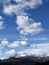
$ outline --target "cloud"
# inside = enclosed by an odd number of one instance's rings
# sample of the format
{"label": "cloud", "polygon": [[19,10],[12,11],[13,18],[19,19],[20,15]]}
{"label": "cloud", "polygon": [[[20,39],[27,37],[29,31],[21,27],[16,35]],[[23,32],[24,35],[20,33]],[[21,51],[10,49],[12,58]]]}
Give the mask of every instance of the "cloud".
{"label": "cloud", "polygon": [[[9,6],[4,6],[3,12],[5,13],[3,14],[10,15],[14,14],[17,15],[27,15],[27,13],[23,11],[25,10],[19,5],[7,5]],[[7,12],[7,10],[8,10],[8,11]]]}
{"label": "cloud", "polygon": [[1,41],[1,45],[3,46],[7,46],[9,43],[7,39],[5,39]]}
{"label": "cloud", "polygon": [[34,38],[29,38],[29,40],[40,41],[44,41],[49,40],[49,38],[43,37],[38,37]]}
{"label": "cloud", "polygon": [[[41,32],[42,30],[43,32],[43,28],[40,26],[43,25],[39,22],[35,22],[34,19],[32,19],[27,16],[29,14],[24,11],[29,8],[32,9],[33,9],[39,6],[40,5],[42,5],[43,1],[44,0],[28,0],[30,1],[22,0],[24,1],[20,0],[13,0],[18,4],[14,5],[15,4],[5,5],[3,11],[3,12],[8,15],[15,14],[17,16],[16,21],[17,19],[16,24],[18,25],[17,29],[19,29],[20,31],[20,34],[29,34],[27,33],[32,34],[36,34]],[[34,22],[32,23],[30,25],[30,22]],[[21,29],[22,30],[20,30],[20,29]]]}
{"label": "cloud", "polygon": [[39,33],[43,31],[42,24],[40,22],[36,22],[32,19],[27,16],[17,16],[17,21],[16,22],[18,26],[17,29],[18,30],[20,31],[20,34],[24,34],[22,35],[27,34],[29,33],[30,34],[35,34]]}
{"label": "cloud", "polygon": [[[21,1],[23,0],[13,0],[17,3],[20,4],[21,7],[26,8],[26,7],[33,8],[37,7],[37,6],[42,4],[44,2],[41,0],[28,0],[30,1],[25,0]],[[23,5],[23,6],[22,7],[22,5]]]}
{"label": "cloud", "polygon": [[[25,12],[25,10],[37,8],[38,6],[43,4],[43,0],[28,0],[30,1],[24,0],[13,0],[17,3],[14,5],[15,4],[11,4],[11,0],[5,0],[6,1],[3,0],[1,1],[5,1],[3,3],[4,7],[3,5],[3,13],[7,15],[10,15],[15,14],[16,16],[16,24],[19,26],[15,29],[19,31],[21,35],[34,34],[40,33],[40,32],[44,31],[43,26],[42,28],[42,23],[41,22],[37,22],[33,19],[29,17],[27,12]],[[39,56],[43,56],[45,53],[46,56],[49,55],[49,50],[48,52],[49,48],[49,44],[31,44],[33,45],[29,45],[30,48],[28,49],[26,49],[22,51],[22,49],[19,53],[19,51],[15,51],[14,49],[6,51],[5,53],[5,57],[7,54],[7,57],[11,56],[15,56],[16,55],[16,57],[23,56],[28,56],[32,55]],[[26,41],[15,41],[12,43],[11,43],[6,39],[5,39],[1,41],[0,48],[7,46],[7,48],[10,47],[10,49],[13,48],[20,47],[24,47],[28,46],[28,44],[28,42]],[[3,27],[4,21],[3,23],[2,18],[0,15],[0,29],[3,29]],[[41,39],[40,38],[40,40],[41,40]],[[42,40],[43,40],[43,39],[42,38]],[[16,53],[16,52],[17,52],[18,53]],[[44,52],[44,53],[43,54],[43,52]]]}
{"label": "cloud", "polygon": [[2,50],[0,50],[0,56],[2,54]]}
{"label": "cloud", "polygon": [[[29,9],[27,8],[33,9],[39,6],[40,5],[42,5],[43,1],[44,0],[29,0],[31,1],[22,0],[24,1],[20,0],[14,0],[17,4],[16,5],[10,4],[8,3],[12,3],[11,2],[10,0],[7,0],[3,3],[6,4],[2,7],[4,7],[3,12],[6,14],[11,15],[12,13],[12,12],[16,14],[17,15],[24,15],[28,14],[24,11],[27,9]],[[9,4],[10,5],[5,5],[8,4]]]}
{"label": "cloud", "polygon": [[5,5],[11,4],[11,2],[10,4],[11,0],[0,0],[0,4]]}
{"label": "cloud", "polygon": [[6,58],[14,56],[14,57],[18,57],[31,56],[37,56],[35,57],[40,56],[44,56],[40,54],[42,54],[42,53],[41,49],[26,49],[22,51],[16,51],[13,49],[8,51],[7,52],[6,50],[5,55],[8,57]]}
{"label": "cloud", "polygon": [[[49,43],[41,43],[41,44],[30,44],[29,48],[18,51],[15,51],[13,55],[16,57],[23,57],[23,56],[35,56],[35,57],[43,57],[43,56],[46,57],[46,56],[49,56]],[[10,54],[11,54],[11,51],[7,51],[6,53],[8,54],[10,52]],[[44,52],[44,53],[43,52]],[[15,54],[15,55],[14,54]],[[11,55],[10,55],[11,56]]]}
{"label": "cloud", "polygon": [[12,48],[19,47],[20,46],[19,41],[14,41],[13,43],[9,44],[8,48],[9,47]]}
{"label": "cloud", "polygon": [[0,30],[4,28],[3,24],[5,23],[2,21],[0,21]]}
{"label": "cloud", "polygon": [[10,48],[22,47],[25,47],[29,45],[26,40],[16,41],[11,42],[13,43],[9,42],[5,37],[2,41],[1,39],[0,49],[4,49],[5,47]]}
{"label": "cloud", "polygon": [[25,41],[14,41],[14,42],[8,45],[8,47],[13,48],[18,47],[20,47],[23,46],[21,47],[28,46],[28,43]]}
{"label": "cloud", "polygon": [[4,17],[0,16],[0,21],[4,19],[2,18]]}
{"label": "cloud", "polygon": [[[49,43],[43,44],[45,43],[41,44],[33,44],[33,46],[28,49],[22,50],[23,51],[18,51],[18,53],[17,57],[29,56],[42,57],[44,56],[45,57],[49,56]],[[43,54],[43,52],[44,52],[44,53]]]}
{"label": "cloud", "polygon": [[[25,49],[23,49],[19,51],[17,49],[17,52],[14,48],[17,47],[13,45],[13,47],[12,46],[10,47],[14,49],[12,49],[6,50],[4,54],[5,56],[6,54],[6,58],[13,56],[16,57],[20,57],[29,56],[42,57],[44,56],[45,57],[49,56],[49,43],[42,43],[40,44],[30,44],[29,47],[28,47]],[[44,53],[43,54],[43,52],[44,52]]]}
{"label": "cloud", "polygon": [[[46,55],[44,56],[48,56],[49,52],[49,43],[43,43],[39,44],[33,44],[32,43],[31,48],[40,49],[42,50],[40,52],[42,53],[41,56]],[[44,53],[43,54],[43,52],[44,52]]]}
{"label": "cloud", "polygon": [[7,58],[10,57],[15,56],[16,52],[13,48],[12,50],[6,51],[5,54],[7,57]]}
{"label": "cloud", "polygon": [[0,45],[0,49],[4,49],[5,45],[6,46],[8,47],[9,41],[5,38],[1,40]]}
{"label": "cloud", "polygon": [[[0,44],[0,55],[1,55],[1,49],[4,49],[5,46],[8,48],[9,47],[10,49],[9,50],[4,50],[5,53],[4,54],[6,56],[7,59],[8,57],[14,56],[14,57],[23,57],[23,56],[35,56],[35,57],[43,57],[43,56],[46,57],[46,56],[49,56],[49,43],[40,43],[40,44],[38,43],[38,44],[35,44],[35,43],[34,44],[30,44],[27,41],[14,41],[13,43],[10,43],[7,39],[3,39],[3,40],[1,40],[1,44]],[[17,50],[17,51],[14,48],[20,47],[20,48],[23,47],[23,48],[26,47],[26,48],[19,51]],[[27,47],[26,47],[27,46]],[[13,49],[12,48],[13,48]],[[44,53],[43,52],[44,52]]]}
{"label": "cloud", "polygon": [[25,41],[20,41],[20,45],[23,46],[28,46],[28,43]]}
{"label": "cloud", "polygon": [[2,60],[6,59],[4,57],[0,57],[1,61]]}
{"label": "cloud", "polygon": [[9,5],[10,6],[5,6],[4,9],[4,14],[6,14],[11,15],[13,12],[13,7]]}
{"label": "cloud", "polygon": [[17,57],[29,56],[33,56],[38,57],[36,56],[41,56],[41,49],[28,49],[18,52],[18,56]]}
{"label": "cloud", "polygon": [[0,43],[0,49],[4,49],[4,48]]}
{"label": "cloud", "polygon": [[2,15],[1,17],[0,15],[0,30],[4,28],[4,26],[3,23],[4,25],[3,19]]}
{"label": "cloud", "polygon": [[[8,49],[9,46],[11,48],[9,49],[14,48],[11,50],[9,50],[5,51],[5,54],[7,54],[7,57],[12,56],[13,53],[13,56],[19,57],[26,56],[32,56],[30,55],[34,56],[38,56],[42,57],[45,56],[49,56],[49,43],[42,43],[38,44],[40,43],[36,44],[35,43],[33,44],[28,44],[28,42],[26,41],[14,41],[14,42],[10,44],[10,43],[7,39],[3,39],[5,40],[2,40],[0,45],[0,49],[3,49],[6,45]],[[24,47],[29,46],[25,49],[23,49],[19,51],[14,50],[12,50],[17,47],[23,47],[26,46]],[[44,52],[44,53],[43,54],[43,52]]]}

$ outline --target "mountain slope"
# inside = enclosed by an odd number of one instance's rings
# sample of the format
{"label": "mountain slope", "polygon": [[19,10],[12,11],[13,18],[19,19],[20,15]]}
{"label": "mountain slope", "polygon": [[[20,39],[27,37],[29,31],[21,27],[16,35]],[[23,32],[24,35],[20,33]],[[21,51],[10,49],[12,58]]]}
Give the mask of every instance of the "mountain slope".
{"label": "mountain slope", "polygon": [[[45,64],[49,65],[49,61],[45,60],[47,59],[43,57],[42,58],[30,56],[25,56],[27,57],[21,57],[17,58],[13,57],[7,58],[9,59],[0,60],[0,65],[45,65]],[[44,60],[44,61],[43,62],[43,60]],[[46,62],[45,63],[45,61],[46,61]]]}

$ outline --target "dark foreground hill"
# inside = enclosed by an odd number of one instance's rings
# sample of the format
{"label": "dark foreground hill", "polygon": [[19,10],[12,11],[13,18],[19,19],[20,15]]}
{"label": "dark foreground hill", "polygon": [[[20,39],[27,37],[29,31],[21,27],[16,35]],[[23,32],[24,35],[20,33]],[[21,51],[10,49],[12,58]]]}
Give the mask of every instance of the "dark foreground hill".
{"label": "dark foreground hill", "polygon": [[0,61],[0,65],[49,65],[49,61],[48,60],[46,61],[41,61],[43,62],[40,61],[36,58],[36,60],[34,60],[35,58],[31,59],[29,58],[25,58],[21,57],[17,58],[12,57],[7,59],[1,60]]}

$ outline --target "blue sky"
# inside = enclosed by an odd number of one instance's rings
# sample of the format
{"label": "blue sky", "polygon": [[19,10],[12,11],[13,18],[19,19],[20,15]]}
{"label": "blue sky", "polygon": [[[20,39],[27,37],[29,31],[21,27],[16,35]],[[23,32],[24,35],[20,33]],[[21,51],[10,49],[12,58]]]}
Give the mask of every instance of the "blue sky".
{"label": "blue sky", "polygon": [[[23,0],[25,1],[19,0],[4,0],[6,1],[2,0],[2,1],[0,0],[0,58],[2,59],[7,58],[11,56],[15,56],[16,57],[30,55],[43,56],[43,54],[46,54],[44,55],[49,56],[49,50],[48,52],[49,48],[48,49],[49,45],[49,1],[47,0]],[[44,53],[43,52],[44,50]]]}

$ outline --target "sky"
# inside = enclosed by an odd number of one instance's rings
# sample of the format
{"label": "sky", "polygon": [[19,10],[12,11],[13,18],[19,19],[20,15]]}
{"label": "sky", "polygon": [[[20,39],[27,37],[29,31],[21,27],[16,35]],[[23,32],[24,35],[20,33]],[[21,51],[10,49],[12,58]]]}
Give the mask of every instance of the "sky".
{"label": "sky", "polygon": [[0,0],[0,59],[4,59],[12,56],[17,57],[29,56],[33,55],[34,56],[38,56],[42,57],[45,56],[49,56],[49,0]]}

